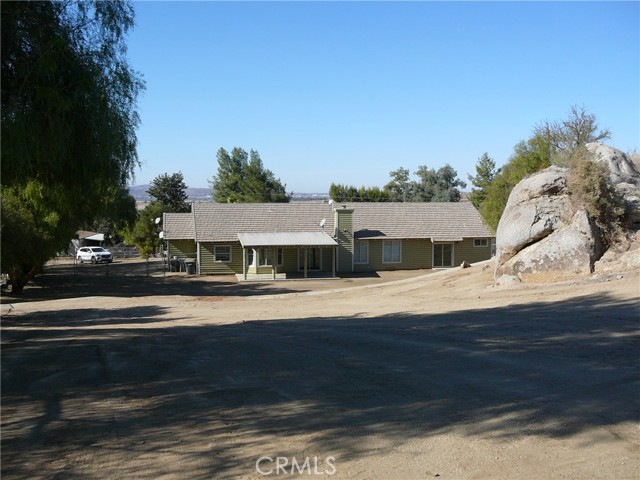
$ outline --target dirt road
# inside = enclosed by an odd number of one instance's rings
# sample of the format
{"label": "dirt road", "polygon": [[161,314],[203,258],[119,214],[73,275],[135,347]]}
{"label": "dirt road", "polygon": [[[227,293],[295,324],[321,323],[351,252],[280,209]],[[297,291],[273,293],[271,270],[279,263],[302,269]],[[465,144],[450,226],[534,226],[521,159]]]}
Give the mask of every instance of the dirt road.
{"label": "dirt road", "polygon": [[2,478],[156,478],[177,479],[216,478],[449,478],[588,478],[635,479],[640,477],[639,372],[639,308],[640,278],[638,273],[593,277],[579,282],[492,287],[491,275],[476,267],[426,274],[391,274],[384,279],[242,285],[208,278],[112,279],[105,293],[73,298],[73,286],[58,289],[62,300],[52,293],[56,268],[33,295],[38,301],[16,302],[2,324]]}

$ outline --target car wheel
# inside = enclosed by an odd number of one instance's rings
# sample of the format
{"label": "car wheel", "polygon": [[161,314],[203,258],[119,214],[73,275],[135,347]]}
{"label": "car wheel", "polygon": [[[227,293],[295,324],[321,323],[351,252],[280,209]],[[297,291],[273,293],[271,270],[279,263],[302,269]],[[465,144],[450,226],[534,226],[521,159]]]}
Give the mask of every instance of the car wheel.
{"label": "car wheel", "polygon": [[93,256],[91,258],[91,263],[94,264],[97,262],[96,258],[97,257]]}
{"label": "car wheel", "polygon": [[77,259],[80,263],[83,263],[83,261],[82,257],[78,256]]}

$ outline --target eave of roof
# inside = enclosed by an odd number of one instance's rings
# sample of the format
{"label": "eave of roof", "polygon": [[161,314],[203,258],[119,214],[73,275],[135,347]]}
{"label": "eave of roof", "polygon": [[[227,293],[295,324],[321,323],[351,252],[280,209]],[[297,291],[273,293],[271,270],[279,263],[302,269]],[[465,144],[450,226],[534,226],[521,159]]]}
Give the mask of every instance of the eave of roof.
{"label": "eave of roof", "polygon": [[318,246],[336,246],[337,242],[327,234],[322,232],[257,232],[253,233],[239,233],[237,237],[243,247],[269,247]]}

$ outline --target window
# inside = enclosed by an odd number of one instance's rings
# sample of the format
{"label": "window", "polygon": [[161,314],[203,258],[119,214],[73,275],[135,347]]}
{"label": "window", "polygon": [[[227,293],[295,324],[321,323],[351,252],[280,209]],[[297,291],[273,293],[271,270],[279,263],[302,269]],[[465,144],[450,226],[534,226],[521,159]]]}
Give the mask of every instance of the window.
{"label": "window", "polygon": [[214,245],[214,262],[231,262],[231,246],[227,245]]}
{"label": "window", "polygon": [[488,239],[484,238],[477,238],[475,239],[474,240],[474,247],[487,247],[488,245]]}
{"label": "window", "polygon": [[[269,266],[273,265],[273,249],[269,248],[260,248],[259,253],[259,266]],[[277,265],[282,267],[283,263],[283,248],[277,248]]]}
{"label": "window", "polygon": [[390,241],[383,241],[383,263],[401,263],[401,240],[392,240]]}
{"label": "window", "polygon": [[364,240],[356,240],[354,244],[354,263],[359,264],[368,264],[368,241]]}

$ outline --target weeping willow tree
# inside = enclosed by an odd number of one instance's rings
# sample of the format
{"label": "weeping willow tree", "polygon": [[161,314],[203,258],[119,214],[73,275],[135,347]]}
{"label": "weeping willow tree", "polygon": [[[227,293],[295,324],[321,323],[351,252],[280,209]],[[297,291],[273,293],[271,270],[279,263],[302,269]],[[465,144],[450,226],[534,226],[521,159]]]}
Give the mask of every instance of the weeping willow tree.
{"label": "weeping willow tree", "polygon": [[132,70],[127,61],[125,35],[133,25],[134,14],[132,4],[127,2],[40,1],[36,2],[3,2],[1,10],[1,107],[1,148],[2,220],[1,231],[2,271],[9,274],[13,292],[20,293],[25,285],[49,259],[68,244],[78,226],[102,215],[122,196],[138,162],[136,128],[140,122],[136,108],[137,98],[144,86],[141,76]]}

